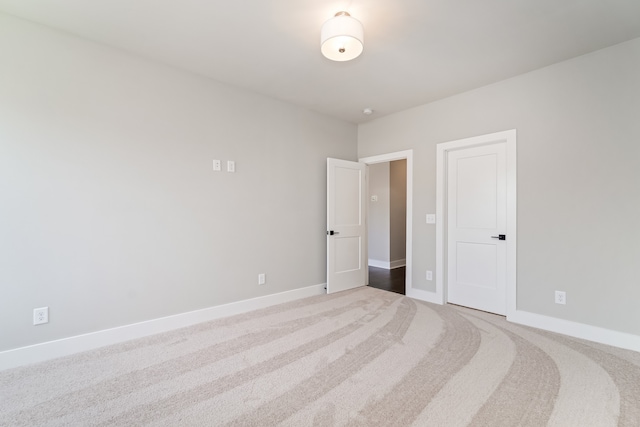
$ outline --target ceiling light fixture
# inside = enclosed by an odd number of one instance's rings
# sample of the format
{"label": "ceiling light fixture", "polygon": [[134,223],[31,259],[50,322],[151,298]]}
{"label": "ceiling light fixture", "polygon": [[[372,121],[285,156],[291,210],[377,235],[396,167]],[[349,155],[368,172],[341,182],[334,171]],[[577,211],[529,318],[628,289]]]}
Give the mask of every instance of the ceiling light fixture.
{"label": "ceiling light fixture", "polygon": [[321,30],[321,52],[327,58],[334,61],[349,61],[359,56],[363,50],[364,33],[362,23],[356,19],[350,16],[348,12],[342,11],[335,14],[335,16],[324,23]]}

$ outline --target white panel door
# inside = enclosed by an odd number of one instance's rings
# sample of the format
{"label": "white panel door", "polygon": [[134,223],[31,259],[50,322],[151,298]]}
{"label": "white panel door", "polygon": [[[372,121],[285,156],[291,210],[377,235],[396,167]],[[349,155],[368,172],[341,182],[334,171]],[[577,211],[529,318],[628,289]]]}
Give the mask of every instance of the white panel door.
{"label": "white panel door", "polygon": [[366,285],[368,268],[366,258],[365,189],[366,164],[328,158],[327,163],[327,294]]}
{"label": "white panel door", "polygon": [[448,302],[502,315],[506,314],[506,303],[507,251],[506,240],[507,198],[506,143],[496,143],[494,144],[451,151],[448,153],[447,170],[447,233],[448,251],[447,288]]}

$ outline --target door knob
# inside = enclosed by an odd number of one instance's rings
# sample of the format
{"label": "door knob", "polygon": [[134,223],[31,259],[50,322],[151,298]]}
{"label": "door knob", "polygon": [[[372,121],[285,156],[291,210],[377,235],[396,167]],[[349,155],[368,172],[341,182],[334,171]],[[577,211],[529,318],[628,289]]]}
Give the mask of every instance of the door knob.
{"label": "door knob", "polygon": [[506,235],[502,234],[501,234],[497,236],[491,236],[491,238],[493,238],[501,240],[506,240]]}
{"label": "door knob", "polygon": [[340,232],[336,232],[332,230],[328,230],[330,231],[327,231],[327,235],[338,235],[339,233]]}

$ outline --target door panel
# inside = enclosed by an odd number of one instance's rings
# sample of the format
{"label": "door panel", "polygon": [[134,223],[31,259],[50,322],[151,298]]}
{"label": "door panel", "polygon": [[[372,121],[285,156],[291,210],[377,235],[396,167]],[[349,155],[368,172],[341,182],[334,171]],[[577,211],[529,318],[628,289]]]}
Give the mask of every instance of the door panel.
{"label": "door panel", "polygon": [[333,170],[335,174],[333,189],[335,193],[334,215],[334,227],[339,226],[359,226],[362,222],[362,210],[358,200],[362,178],[360,169],[352,169],[351,167],[343,165],[344,166],[335,166]]}
{"label": "door panel", "polygon": [[335,255],[335,261],[336,259],[335,267],[336,273],[344,273],[355,270],[358,270],[362,268],[361,259],[361,250],[362,244],[360,236],[350,237],[346,237],[334,236],[336,254]]}
{"label": "door panel", "polygon": [[366,164],[328,158],[327,163],[327,292],[331,293],[366,285],[367,264],[366,259],[365,189]]}
{"label": "door panel", "polygon": [[506,241],[491,237],[506,233],[506,143],[497,143],[488,145],[463,149],[449,152],[447,164],[447,189],[448,211],[447,215],[448,249],[448,302],[499,314],[506,314]]}
{"label": "door panel", "polygon": [[457,170],[456,202],[456,224],[458,228],[473,229],[495,229],[498,217],[497,210],[497,184],[496,180],[497,154],[459,158],[456,165]]}
{"label": "door panel", "polygon": [[457,242],[456,255],[456,271],[457,283],[461,285],[485,288],[490,289],[496,289],[498,267],[496,245],[492,245],[463,242]]}

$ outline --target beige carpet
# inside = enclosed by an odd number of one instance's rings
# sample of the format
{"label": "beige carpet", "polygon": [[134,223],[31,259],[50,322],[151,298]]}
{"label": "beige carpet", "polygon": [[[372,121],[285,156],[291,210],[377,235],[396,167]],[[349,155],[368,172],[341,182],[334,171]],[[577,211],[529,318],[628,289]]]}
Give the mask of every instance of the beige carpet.
{"label": "beige carpet", "polygon": [[337,294],[319,296],[31,366],[0,372],[0,426],[138,426],[142,425],[333,426],[640,426],[640,354],[514,325],[497,316],[458,307],[432,305],[368,287]]}

